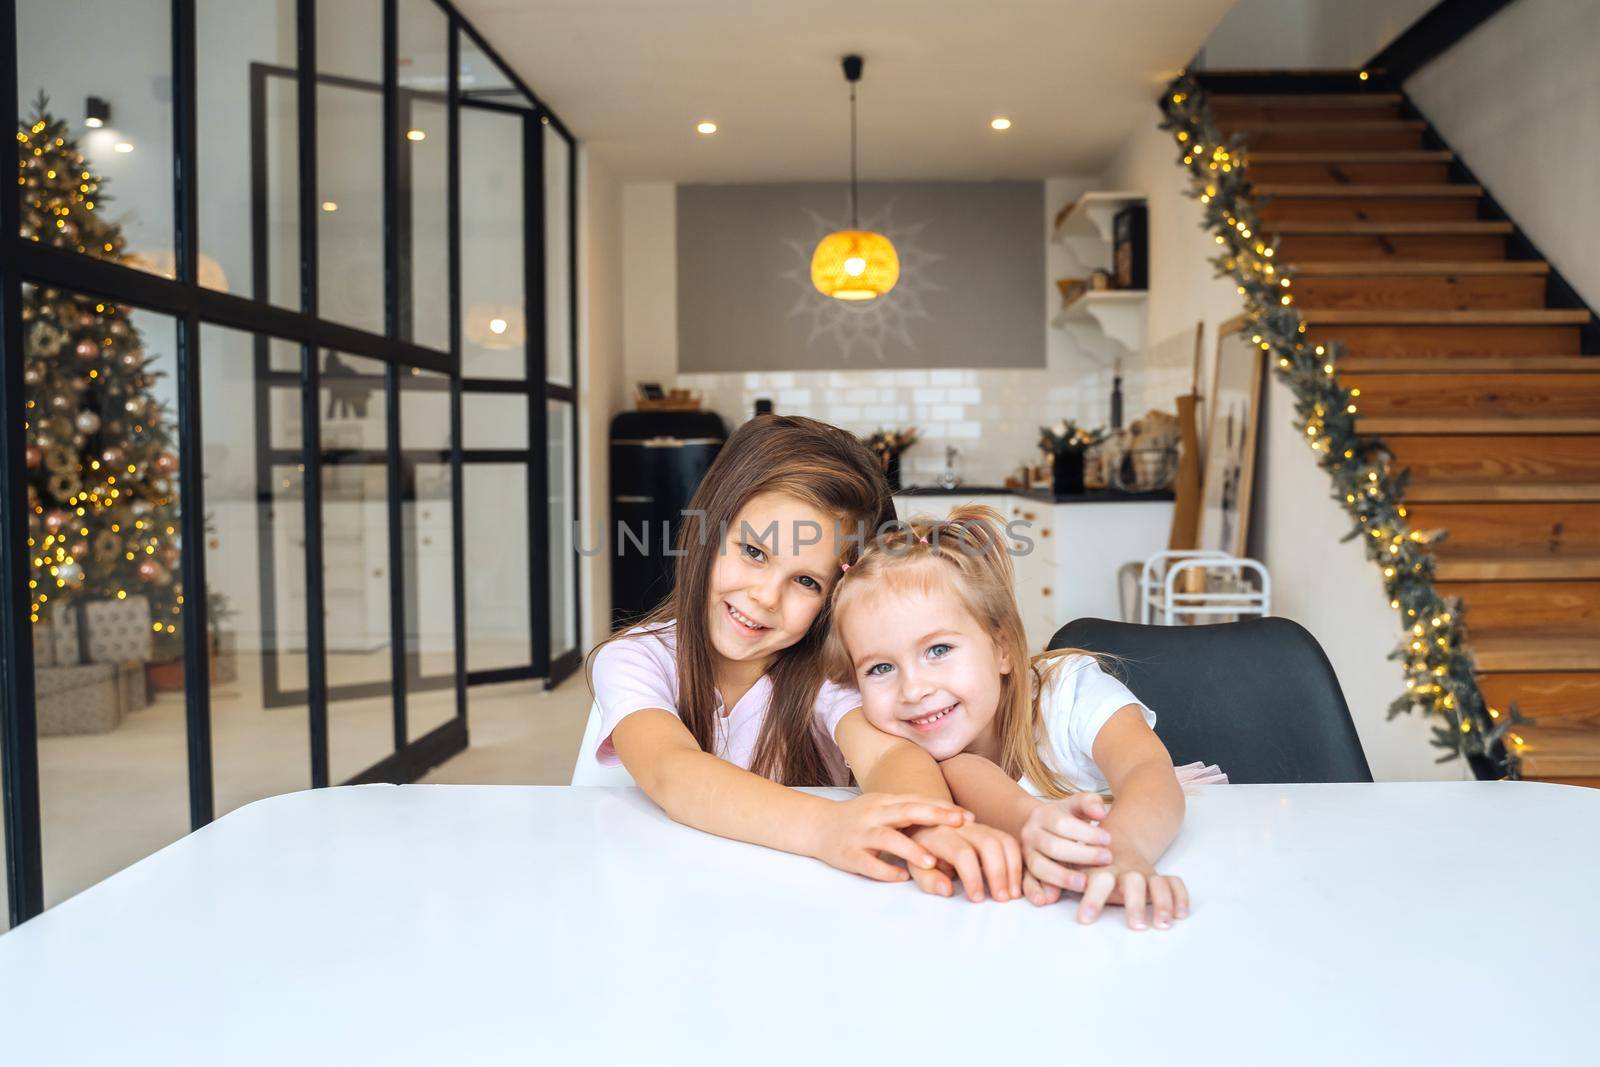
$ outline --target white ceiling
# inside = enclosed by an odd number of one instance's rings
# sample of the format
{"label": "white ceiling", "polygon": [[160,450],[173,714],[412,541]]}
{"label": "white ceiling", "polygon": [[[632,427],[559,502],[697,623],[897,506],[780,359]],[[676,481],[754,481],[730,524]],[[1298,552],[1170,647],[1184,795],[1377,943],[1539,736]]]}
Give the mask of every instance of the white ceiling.
{"label": "white ceiling", "polygon": [[[1161,86],[1196,52],[1234,0],[591,0],[457,0],[459,8],[595,155],[625,180],[742,181],[839,179],[848,173],[848,92],[838,59],[853,50],[867,59],[858,93],[862,179],[987,179],[1099,173],[1137,124],[1158,121],[1154,100]],[[706,138],[693,129],[702,118],[717,121],[721,132]],[[1004,134],[989,129],[989,119],[1004,114],[1015,122]]]}

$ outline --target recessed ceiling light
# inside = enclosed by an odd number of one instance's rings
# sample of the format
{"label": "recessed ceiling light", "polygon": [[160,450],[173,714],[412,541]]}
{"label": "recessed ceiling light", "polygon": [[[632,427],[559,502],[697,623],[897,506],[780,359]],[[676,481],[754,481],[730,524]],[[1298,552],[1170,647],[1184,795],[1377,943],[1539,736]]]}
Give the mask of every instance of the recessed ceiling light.
{"label": "recessed ceiling light", "polygon": [[119,141],[113,145],[115,152],[126,154],[130,153],[134,150],[134,146],[130,142],[124,141]]}
{"label": "recessed ceiling light", "polygon": [[490,320],[488,326],[491,332],[498,335],[504,334],[508,328],[508,324],[505,319],[496,317]]}
{"label": "recessed ceiling light", "polygon": [[697,124],[696,128],[698,132],[704,135],[710,135],[717,132],[718,128],[716,122],[707,121],[703,121]]}
{"label": "recessed ceiling light", "polygon": [[325,212],[331,213],[337,211],[338,207],[337,203],[331,200],[329,200],[322,202],[321,209]]}
{"label": "recessed ceiling light", "polygon": [[408,140],[414,142],[420,142],[426,139],[426,132],[420,129],[409,129],[406,134]]}
{"label": "recessed ceiling light", "polygon": [[997,117],[992,119],[990,124],[992,128],[998,131],[1008,130],[1012,124],[1010,119],[1005,117]]}

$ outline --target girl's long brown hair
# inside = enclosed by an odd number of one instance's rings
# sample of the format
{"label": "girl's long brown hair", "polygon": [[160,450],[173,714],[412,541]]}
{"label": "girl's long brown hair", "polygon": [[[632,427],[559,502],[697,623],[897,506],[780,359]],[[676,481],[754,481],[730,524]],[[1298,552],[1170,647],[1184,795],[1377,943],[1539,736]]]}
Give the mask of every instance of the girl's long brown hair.
{"label": "girl's long brown hair", "polygon": [[[716,691],[707,604],[712,570],[741,509],[755,496],[774,492],[788,495],[835,519],[849,536],[865,533],[861,540],[847,543],[841,562],[850,562],[879,527],[894,520],[893,501],[885,478],[873,453],[850,433],[818,420],[796,416],[760,415],[748,421],[728,439],[693,495],[677,535],[673,589],[661,604],[641,619],[620,628],[593,649],[589,657],[636,626],[675,624],[679,715],[703,751],[715,752],[717,728]],[[814,704],[823,679],[822,656],[823,640],[831,625],[828,601],[801,640],[778,653],[768,672],[773,694],[754,749],[751,771],[788,785],[828,785],[833,783],[813,721]]]}
{"label": "girl's long brown hair", "polygon": [[[890,581],[927,590],[941,584],[952,591],[1013,666],[1002,678],[997,712],[1001,742],[1001,768],[1014,780],[1024,775],[1049,796],[1060,798],[1075,792],[1051,767],[1040,752],[1047,739],[1040,710],[1042,695],[1064,657],[1087,653],[1077,649],[1052,649],[1030,659],[1024,627],[1014,594],[1014,571],[1007,546],[1003,516],[989,507],[971,505],[955,508],[946,520],[920,515],[904,521],[874,540],[834,587],[831,607],[836,614],[877,582]],[[854,685],[853,665],[837,626],[828,635],[825,654],[828,675],[839,684]]]}

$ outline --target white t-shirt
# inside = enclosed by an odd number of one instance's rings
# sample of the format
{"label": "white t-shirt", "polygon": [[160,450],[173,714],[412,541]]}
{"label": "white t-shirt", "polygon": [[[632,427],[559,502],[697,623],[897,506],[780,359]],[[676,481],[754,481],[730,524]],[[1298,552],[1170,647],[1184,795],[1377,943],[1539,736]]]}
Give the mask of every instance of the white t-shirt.
{"label": "white t-shirt", "polygon": [[[669,623],[655,628],[635,627],[625,637],[608,643],[595,657],[592,670],[593,685],[601,713],[600,742],[593,756],[601,765],[614,766],[620,762],[610,739],[615,727],[625,716],[647,708],[658,708],[679,716],[675,624]],[[726,715],[718,715],[714,754],[748,770],[758,737],[772,699],[771,677],[763,674]],[[848,712],[862,705],[858,692],[824,680],[814,702],[813,719],[820,748],[834,785],[846,785],[850,773],[833,737],[838,723]],[[725,710],[720,692],[715,699],[718,712]]]}
{"label": "white t-shirt", "polygon": [[[1062,780],[1076,790],[1097,792],[1108,789],[1108,783],[1093,760],[1093,744],[1100,730],[1116,711],[1129,704],[1141,707],[1147,725],[1154,727],[1157,717],[1121,682],[1105,672],[1093,657],[1079,654],[1064,657],[1055,665],[1040,703],[1041,752],[1046,762]],[[1024,777],[1020,783],[1024,789],[1037,794],[1042,792]]]}

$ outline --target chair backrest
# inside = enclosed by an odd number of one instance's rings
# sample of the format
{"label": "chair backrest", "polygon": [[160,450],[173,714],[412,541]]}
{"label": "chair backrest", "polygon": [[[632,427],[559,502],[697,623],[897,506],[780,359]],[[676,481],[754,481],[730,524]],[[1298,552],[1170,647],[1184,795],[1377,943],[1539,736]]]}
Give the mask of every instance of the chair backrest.
{"label": "chair backrest", "polygon": [[600,742],[601,713],[597,702],[592,702],[583,738],[580,745],[570,782],[571,786],[635,786],[636,782],[622,765],[608,766],[599,763],[593,756]]}
{"label": "chair backrest", "polygon": [[1199,761],[1218,764],[1233,783],[1368,782],[1373,780],[1334,670],[1316,640],[1302,627],[1287,619],[1272,617],[1231,623],[1194,626],[1151,626],[1092,619],[1077,619],[1058,630],[1049,648],[1078,648],[1117,657],[1104,665],[1117,676],[1157,715],[1156,731],[1178,765]]}

